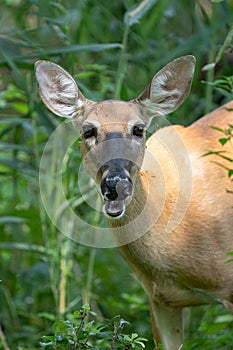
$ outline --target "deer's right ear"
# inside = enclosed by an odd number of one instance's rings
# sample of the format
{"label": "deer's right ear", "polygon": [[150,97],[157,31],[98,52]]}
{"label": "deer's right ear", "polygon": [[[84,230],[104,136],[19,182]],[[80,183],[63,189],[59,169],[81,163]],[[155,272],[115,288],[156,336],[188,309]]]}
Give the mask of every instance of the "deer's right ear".
{"label": "deer's right ear", "polygon": [[58,65],[54,63],[48,61],[40,60],[35,63],[35,70],[36,78],[38,83],[40,95],[42,100],[49,109],[54,113],[59,116],[69,118],[73,118],[80,108],[84,105],[87,100],[82,94],[73,78],[62,68]]}

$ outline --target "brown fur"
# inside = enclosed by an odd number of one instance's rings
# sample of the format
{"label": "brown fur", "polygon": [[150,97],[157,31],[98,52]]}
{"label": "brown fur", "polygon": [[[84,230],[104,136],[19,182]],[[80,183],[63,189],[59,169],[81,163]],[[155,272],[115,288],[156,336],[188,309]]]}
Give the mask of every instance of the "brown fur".
{"label": "brown fur", "polygon": [[[233,268],[231,264],[223,264],[227,259],[226,253],[233,250],[233,211],[232,206],[233,198],[225,190],[233,187],[226,170],[223,166],[228,166],[227,162],[215,155],[203,157],[207,150],[215,151],[224,150],[226,156],[233,157],[232,144],[228,143],[223,148],[217,140],[223,135],[210,128],[211,124],[224,129],[233,123],[233,112],[229,112],[225,108],[233,108],[233,103],[229,103],[198,121],[189,127],[185,128],[168,127],[159,131],[148,140],[147,147],[156,157],[160,163],[166,184],[166,199],[160,217],[151,230],[141,238],[128,245],[120,247],[120,251],[142,280],[151,297],[173,307],[179,307],[203,304],[212,301],[216,301],[232,303],[233,281]],[[177,192],[179,179],[174,168],[173,159],[169,159],[158,139],[163,140],[168,147],[173,145],[173,153],[176,153],[176,149],[172,142],[171,134],[177,131],[182,139],[189,153],[193,174],[192,179],[193,183],[192,194],[184,216],[180,223],[170,232],[166,232],[168,221],[175,206],[179,193]],[[135,193],[135,201],[140,203],[145,181],[151,181],[155,183],[151,186],[153,206],[160,206],[160,180],[151,168],[145,176],[140,176],[139,187]],[[135,215],[130,212],[136,210],[130,204],[125,214],[130,218]],[[117,221],[114,225],[125,223],[125,217]],[[182,164],[182,153],[180,161]]]}
{"label": "brown fur", "polygon": [[130,102],[116,101],[93,102],[84,98],[71,76],[55,63],[43,61],[36,62],[36,72],[41,96],[46,105],[56,114],[73,119],[75,125],[82,128],[84,124],[90,125],[96,129],[96,136],[83,140],[81,147],[82,154],[85,159],[85,168],[98,183],[102,180],[101,170],[97,172],[101,167],[107,145],[105,137],[111,133],[117,133],[121,135],[120,139],[114,141],[118,159],[125,156],[123,139],[128,140],[130,159],[137,165],[128,170],[134,185],[133,194],[126,201],[126,209],[124,215],[116,220],[108,219],[121,253],[135,272],[148,294],[154,335],[157,341],[162,341],[166,350],[181,350],[183,339],[182,307],[220,302],[233,314],[233,264],[225,264],[228,252],[233,250],[233,197],[226,191],[233,189],[232,182],[227,175],[230,162],[214,154],[204,156],[208,151],[219,152],[226,157],[233,159],[233,148],[232,141],[222,146],[217,140],[224,135],[210,127],[214,126],[224,129],[233,124],[233,101],[202,118],[189,127],[173,126],[166,127],[153,134],[145,144],[145,137],[137,138],[133,133],[134,124],[148,124],[153,116],[169,113],[179,107],[188,94],[194,70],[195,60],[193,56],[184,56],[173,61],[156,74],[148,88],[136,99]]}
{"label": "brown fur", "polygon": [[[151,162],[144,159],[145,171],[140,173],[132,202],[127,208],[125,216],[118,220],[110,223],[113,227],[124,225],[140,213],[148,197],[151,202],[149,208],[155,208],[155,212],[162,210],[151,230],[135,241],[119,248],[121,253],[135,272],[147,291],[151,303],[159,304],[170,310],[185,307],[217,302],[222,303],[229,311],[233,312],[232,294],[233,290],[233,264],[225,264],[228,252],[233,250],[233,198],[226,190],[233,190],[232,182],[229,178],[226,168],[230,163],[215,155],[203,156],[209,151],[224,151],[224,155],[233,159],[233,152],[232,143],[228,142],[224,147],[217,140],[224,135],[210,127],[215,126],[225,129],[233,122],[233,112],[226,109],[233,108],[233,101],[202,118],[189,127],[171,126],[160,130],[147,141],[147,149],[155,156],[160,168],[160,173],[151,167]],[[180,168],[184,181],[190,182],[190,172],[185,170],[184,155],[176,144],[177,135],[183,142],[190,158],[192,173],[192,193],[187,205],[185,195],[185,183],[181,192],[181,198],[178,209],[176,205],[179,194],[179,184],[180,178],[176,168]],[[167,232],[167,226],[173,212],[177,216],[182,208],[183,200],[185,209],[178,224],[174,226],[171,232]],[[157,327],[153,319],[154,337],[159,340]],[[165,187],[166,196],[164,204],[161,191]],[[150,221],[150,211],[144,219]],[[148,188],[150,182],[150,195],[146,194]],[[144,221],[141,226],[147,225]]]}

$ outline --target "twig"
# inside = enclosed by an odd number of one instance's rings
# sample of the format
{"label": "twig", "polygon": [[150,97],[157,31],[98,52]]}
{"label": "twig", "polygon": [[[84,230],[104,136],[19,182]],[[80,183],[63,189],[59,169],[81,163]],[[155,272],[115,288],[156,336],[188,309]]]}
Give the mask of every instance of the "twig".
{"label": "twig", "polygon": [[118,334],[119,326],[115,321],[114,323],[114,332],[112,340],[111,348],[109,349],[113,350],[115,345],[115,342],[117,339]]}

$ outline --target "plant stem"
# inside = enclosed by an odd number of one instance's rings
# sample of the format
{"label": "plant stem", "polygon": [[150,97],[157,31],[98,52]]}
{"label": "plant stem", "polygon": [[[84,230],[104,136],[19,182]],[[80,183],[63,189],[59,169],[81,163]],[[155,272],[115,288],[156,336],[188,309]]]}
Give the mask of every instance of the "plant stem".
{"label": "plant stem", "polygon": [[[60,269],[59,290],[59,315],[62,316],[64,315],[66,311],[67,289],[68,275],[69,277],[72,266],[71,252],[72,248],[72,241],[63,236],[61,239],[61,245],[60,252],[61,256],[60,265]],[[72,231],[73,227],[72,225],[67,229]],[[69,236],[71,236],[71,232],[69,232]]]}
{"label": "plant stem", "polygon": [[[206,105],[205,114],[209,113],[210,112],[213,98],[213,85],[211,84],[207,84],[206,91]],[[215,50],[214,45],[211,45],[208,58],[208,63],[212,63],[214,60],[215,54]],[[207,71],[207,73],[206,80],[209,82],[213,82],[214,78],[214,69],[211,69]]]}
{"label": "plant stem", "polygon": [[1,327],[1,324],[0,326],[0,338],[2,345],[3,350],[10,350],[10,349],[6,340],[5,336]]}
{"label": "plant stem", "polygon": [[126,55],[127,49],[127,45],[130,28],[131,27],[127,24],[125,24],[123,36],[121,52],[120,58],[118,66],[117,76],[116,87],[114,98],[114,99],[119,100],[121,97],[121,91],[127,68],[127,53]]}
{"label": "plant stem", "polygon": [[67,283],[66,276],[66,272],[67,268],[66,263],[66,244],[62,247],[61,248],[61,252],[60,271],[59,290],[59,316],[60,316],[64,315],[66,306],[66,287]]}
{"label": "plant stem", "polygon": [[112,340],[111,347],[110,349],[113,350],[115,346],[115,341],[117,340],[118,332],[119,328],[120,328],[118,323],[116,322],[114,322],[114,331]]}
{"label": "plant stem", "polygon": [[84,304],[90,304],[91,293],[93,276],[95,259],[96,255],[96,248],[92,248],[90,254],[88,266],[87,276],[85,292],[84,297]]}
{"label": "plant stem", "polygon": [[[83,303],[85,304],[89,304],[90,306],[91,293],[93,277],[94,272],[94,268],[96,253],[96,248],[92,248],[90,254],[88,266],[87,277],[85,291],[83,298]],[[97,199],[95,216],[94,219],[94,224],[95,226],[98,222],[100,218],[100,210],[102,205],[101,203],[101,199],[98,197]]]}

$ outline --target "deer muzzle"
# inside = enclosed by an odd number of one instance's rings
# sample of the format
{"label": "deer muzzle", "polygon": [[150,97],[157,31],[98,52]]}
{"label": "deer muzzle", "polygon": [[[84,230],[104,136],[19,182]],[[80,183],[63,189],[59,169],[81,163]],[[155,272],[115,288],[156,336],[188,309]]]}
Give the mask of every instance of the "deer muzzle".
{"label": "deer muzzle", "polygon": [[125,202],[132,194],[133,188],[133,184],[128,172],[124,166],[116,166],[117,162],[116,160],[113,162],[109,162],[107,166],[107,170],[104,171],[102,179],[100,186],[102,195],[105,202],[104,207],[104,211],[106,215],[113,218],[117,218],[121,217],[124,213],[125,209]]}

